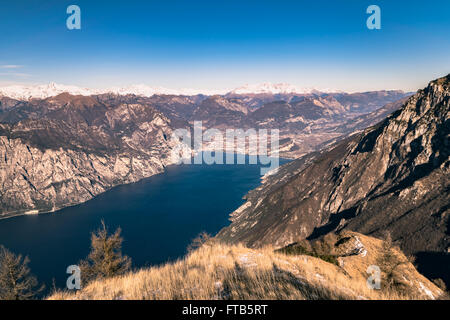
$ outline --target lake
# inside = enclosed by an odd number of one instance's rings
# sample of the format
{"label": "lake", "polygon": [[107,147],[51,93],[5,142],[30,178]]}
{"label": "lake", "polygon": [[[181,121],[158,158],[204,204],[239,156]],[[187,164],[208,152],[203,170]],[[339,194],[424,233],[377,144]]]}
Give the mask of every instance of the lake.
{"label": "lake", "polygon": [[[70,265],[76,264],[90,252],[90,233],[99,228],[101,219],[104,219],[111,232],[120,226],[124,240],[122,252],[132,258],[134,268],[160,264],[182,257],[186,252],[187,247],[200,232],[205,231],[214,235],[223,227],[229,224],[229,214],[243,203],[242,197],[260,184],[260,165],[245,165],[190,165],[170,166],[164,173],[150,177],[137,183],[119,186],[83,204],[67,208],[54,213],[32,216],[20,216],[0,221],[0,243],[16,254],[28,255],[31,261],[29,265],[34,275],[46,285],[46,291],[52,288],[53,278],[57,287],[64,288],[67,279],[66,268]],[[280,158],[280,164],[288,162]]]}

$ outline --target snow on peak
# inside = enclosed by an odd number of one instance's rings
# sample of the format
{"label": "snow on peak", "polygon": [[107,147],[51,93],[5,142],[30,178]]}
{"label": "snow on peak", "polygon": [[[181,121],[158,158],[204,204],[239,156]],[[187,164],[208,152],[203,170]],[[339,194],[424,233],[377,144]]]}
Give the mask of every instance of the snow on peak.
{"label": "snow on peak", "polygon": [[106,92],[122,95],[132,94],[140,96],[151,96],[157,94],[166,94],[170,95],[173,94],[177,94],[175,90],[173,90],[161,87],[153,87],[143,84],[136,84],[138,85],[133,85],[125,87],[114,87],[109,89],[103,90]]}
{"label": "snow on peak", "polygon": [[318,90],[311,88],[301,88],[285,83],[271,84],[273,83],[264,83],[252,85],[247,84],[231,91],[225,90],[220,90],[182,89],[170,89],[162,87],[154,87],[143,84],[132,85],[125,87],[115,87],[103,89],[96,89],[86,88],[70,85],[59,84],[53,82],[43,85],[12,85],[4,87],[0,87],[0,96],[6,96],[14,99],[23,100],[28,100],[34,98],[43,99],[61,94],[65,92],[74,95],[82,95],[86,96],[98,94],[111,93],[121,95],[132,94],[140,96],[167,95],[182,95],[191,96],[199,94],[208,95],[224,95],[228,93],[233,94],[305,94],[323,92],[337,92],[328,89],[322,90]]}
{"label": "snow on peak", "polygon": [[328,89],[319,90],[314,88],[304,88],[296,86],[286,83],[279,83],[275,84],[266,82],[265,83],[255,84],[249,85],[251,84],[246,84],[230,92],[230,93],[235,94],[296,94],[306,94],[322,92],[335,92],[335,91]]}
{"label": "snow on peak", "polygon": [[280,83],[276,84],[268,83],[262,83],[258,84],[252,84],[254,85],[246,84],[230,92],[236,94],[278,94],[299,93],[308,93],[312,92],[308,89],[302,89],[286,83]]}
{"label": "snow on peak", "polygon": [[13,85],[0,88],[0,96],[6,96],[15,99],[24,100],[28,100],[34,98],[44,99],[49,97],[58,95],[65,92],[75,95],[84,95],[88,96],[96,93],[96,90],[86,88],[82,88],[75,86],[70,86],[58,84],[52,82],[45,85]]}
{"label": "snow on peak", "polygon": [[143,84],[133,85],[125,87],[115,87],[103,89],[95,89],[85,88],[69,85],[63,85],[52,82],[44,85],[12,85],[4,87],[0,87],[0,96],[6,96],[14,99],[23,100],[28,100],[34,98],[43,99],[61,94],[62,93],[68,93],[74,95],[82,95],[86,96],[98,94],[111,93],[121,95],[133,94],[140,96],[147,96],[147,97],[160,94],[163,95],[187,95],[187,96],[200,94],[211,95],[219,95],[224,94],[228,91],[220,90],[209,90],[187,89],[182,89],[178,90],[161,87],[154,87]]}
{"label": "snow on peak", "polygon": [[143,84],[139,84],[137,85],[133,85],[126,87],[115,87],[108,89],[104,90],[104,92],[113,93],[121,95],[132,94],[140,96],[146,96],[148,97],[154,95],[182,95],[189,96],[201,94],[208,95],[218,95],[225,94],[227,91],[219,90],[204,90],[184,88],[180,89],[171,89],[163,87],[154,87]]}

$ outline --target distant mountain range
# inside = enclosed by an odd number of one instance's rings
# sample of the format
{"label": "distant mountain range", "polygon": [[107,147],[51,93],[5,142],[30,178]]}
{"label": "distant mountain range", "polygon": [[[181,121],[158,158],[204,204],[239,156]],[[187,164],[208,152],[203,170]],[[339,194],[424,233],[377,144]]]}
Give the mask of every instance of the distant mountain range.
{"label": "distant mountain range", "polygon": [[300,87],[296,86],[286,83],[282,83],[274,84],[265,82],[267,83],[254,84],[254,85],[247,84],[233,90],[228,93],[231,94],[243,95],[252,94],[304,94],[321,93],[340,92],[339,90],[327,89],[305,88]]}
{"label": "distant mountain range", "polygon": [[0,96],[6,96],[14,99],[27,100],[35,98],[42,99],[58,95],[62,93],[69,93],[73,95],[86,95],[84,96],[112,93],[112,94],[125,95],[131,94],[139,96],[150,97],[154,95],[180,95],[184,96],[203,95],[263,95],[267,94],[271,95],[282,94],[310,94],[333,93],[341,93],[341,91],[328,89],[303,88],[284,83],[276,84],[268,83],[264,83],[252,85],[247,85],[231,90],[211,90],[189,89],[170,89],[162,87],[154,87],[143,84],[134,85],[123,87],[114,87],[102,89],[97,89],[87,88],[70,85],[59,84],[52,82],[48,84],[36,85],[13,85],[0,87]]}

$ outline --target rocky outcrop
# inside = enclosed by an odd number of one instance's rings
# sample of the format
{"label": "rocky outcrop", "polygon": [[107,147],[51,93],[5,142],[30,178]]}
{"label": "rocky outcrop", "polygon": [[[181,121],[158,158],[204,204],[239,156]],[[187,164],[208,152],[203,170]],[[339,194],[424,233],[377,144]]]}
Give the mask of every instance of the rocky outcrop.
{"label": "rocky outcrop", "polygon": [[360,134],[352,136],[325,152],[312,154],[295,161],[277,175],[271,177],[259,188],[247,196],[247,203],[231,215],[232,223],[218,234],[218,238],[233,243],[242,242],[255,248],[269,243],[279,247],[307,238],[314,238],[338,229],[348,229],[381,237],[387,230],[395,240],[399,241],[403,250],[408,253],[418,253],[422,251],[446,252],[450,246],[449,227],[449,205],[450,201],[449,184],[450,163],[449,156],[450,144],[449,139],[450,121],[449,116],[450,76],[429,83],[428,87],[420,91],[406,102],[401,109],[395,112],[384,121]]}
{"label": "rocky outcrop", "polygon": [[68,206],[84,202],[116,185],[134,182],[163,171],[165,166],[173,163],[172,151],[179,142],[172,140],[172,125],[169,119],[149,105],[120,103],[106,104],[92,97],[71,96],[67,94],[40,101],[19,104],[21,119],[0,125],[0,218],[18,214],[53,211]]}

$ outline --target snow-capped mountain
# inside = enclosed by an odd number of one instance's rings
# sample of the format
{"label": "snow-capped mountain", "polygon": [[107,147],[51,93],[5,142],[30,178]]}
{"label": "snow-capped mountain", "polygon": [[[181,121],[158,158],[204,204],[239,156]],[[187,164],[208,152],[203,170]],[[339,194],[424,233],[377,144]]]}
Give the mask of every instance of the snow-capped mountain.
{"label": "snow-capped mountain", "polygon": [[15,99],[24,100],[28,100],[34,98],[42,99],[60,94],[66,92],[75,95],[84,95],[86,96],[99,93],[98,90],[96,90],[74,86],[57,84],[53,82],[45,85],[15,85],[3,87],[0,88],[0,96],[6,96]]}
{"label": "snow-capped mountain", "polygon": [[299,94],[307,94],[321,92],[335,92],[338,90],[322,89],[319,90],[314,88],[303,88],[286,83],[281,83],[275,84],[266,82],[266,83],[255,84],[251,85],[252,84],[247,84],[238,88],[237,88],[230,92],[230,94],[290,94],[294,93]]}
{"label": "snow-capped mountain", "polygon": [[154,95],[182,95],[189,96],[201,94],[208,95],[221,95],[226,93],[226,90],[206,90],[185,88],[179,89],[171,89],[163,87],[154,87],[143,84],[138,84],[125,87],[115,87],[103,90],[105,92],[117,94],[121,95],[132,94],[140,96],[146,96],[148,97]]}
{"label": "snow-capped mountain", "polygon": [[159,94],[162,95],[184,95],[188,96],[200,94],[211,95],[218,95],[225,94],[228,90],[210,90],[188,89],[170,89],[162,87],[154,87],[142,84],[128,86],[126,87],[115,87],[103,89],[92,89],[69,85],[57,84],[52,82],[44,85],[15,85],[0,87],[0,96],[6,96],[14,99],[27,100],[35,98],[42,99],[58,95],[66,92],[75,95],[82,95],[87,96],[97,94],[111,93],[121,95],[133,94],[135,95],[148,97]]}
{"label": "snow-capped mountain", "polygon": [[34,98],[42,99],[58,95],[65,92],[75,95],[82,95],[87,96],[97,94],[111,93],[121,95],[131,94],[148,97],[154,95],[183,95],[190,96],[199,94],[210,95],[215,95],[234,94],[238,95],[251,94],[290,94],[294,93],[301,94],[305,94],[323,92],[338,92],[335,90],[323,89],[319,90],[312,88],[301,88],[285,83],[274,84],[270,83],[266,83],[251,85],[248,84],[230,91],[228,90],[220,90],[182,89],[170,89],[163,87],[154,87],[143,84],[133,85],[125,87],[115,87],[103,89],[98,89],[86,88],[70,85],[57,84],[52,82],[44,85],[13,85],[4,87],[0,87],[0,96],[6,96],[14,99],[27,100]]}

